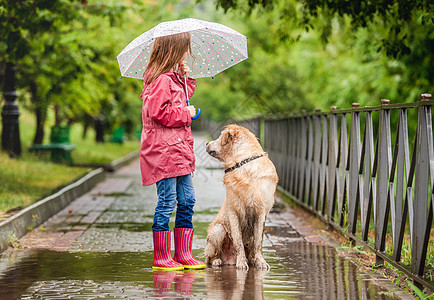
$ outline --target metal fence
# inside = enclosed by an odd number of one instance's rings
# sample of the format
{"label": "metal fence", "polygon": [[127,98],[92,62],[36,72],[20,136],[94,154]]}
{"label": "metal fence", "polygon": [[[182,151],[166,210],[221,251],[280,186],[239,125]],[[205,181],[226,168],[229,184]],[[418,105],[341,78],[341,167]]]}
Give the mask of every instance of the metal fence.
{"label": "metal fence", "polygon": [[[434,161],[432,122],[432,107],[434,103],[429,94],[422,94],[420,102],[405,104],[390,104],[388,100],[382,100],[380,106],[362,108],[355,102],[352,109],[338,110],[334,107],[328,112],[315,111],[315,113],[281,117],[257,118],[236,123],[247,127],[263,140],[264,147],[275,165],[279,175],[279,189],[300,204],[312,211],[335,228],[344,233],[352,240],[360,243],[374,251],[377,257],[377,264],[387,261],[404,272],[420,285],[424,285],[432,290],[434,286],[431,278],[426,278],[426,272],[434,269],[433,265],[426,265],[427,251],[434,252],[434,241],[429,238],[433,215]],[[406,262],[401,262],[404,251]]]}

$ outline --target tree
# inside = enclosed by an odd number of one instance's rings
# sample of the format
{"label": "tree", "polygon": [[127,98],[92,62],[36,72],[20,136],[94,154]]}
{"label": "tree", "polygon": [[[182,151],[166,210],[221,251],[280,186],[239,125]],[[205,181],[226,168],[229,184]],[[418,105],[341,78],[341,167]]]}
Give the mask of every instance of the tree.
{"label": "tree", "polygon": [[[3,118],[2,147],[12,155],[21,155],[21,146],[19,132],[19,125],[18,121],[19,111],[18,106],[15,101],[16,95],[16,81],[15,83],[16,66],[30,51],[29,42],[33,34],[46,30],[52,26],[53,22],[53,14],[43,13],[49,11],[48,6],[53,5],[54,9],[59,9],[62,5],[61,1],[55,1],[52,3],[49,1],[14,1],[0,0],[0,34],[2,38],[0,45],[1,60],[0,65],[3,65],[4,74],[1,78],[0,84],[4,84],[4,94],[7,101],[2,112]],[[32,90],[35,90],[33,86]]]}
{"label": "tree", "polygon": [[[253,42],[259,38],[260,46],[271,61],[284,59],[278,56],[285,55],[291,60],[294,76],[291,80],[293,85],[300,85],[302,94],[311,105],[315,99],[322,99],[314,106],[324,106],[337,103],[345,105],[363,98],[378,99],[392,97],[401,101],[417,101],[420,93],[429,92],[433,85],[434,73],[433,66],[434,30],[432,15],[433,4],[428,1],[418,0],[391,1],[387,0],[373,1],[355,1],[337,0],[333,1],[295,0],[214,0],[216,6],[223,9],[226,15],[240,15],[255,20],[247,30],[255,38],[249,41],[249,53],[255,55]],[[268,67],[266,63],[261,65],[261,69]],[[324,45],[316,45],[317,40]],[[263,27],[255,26],[260,23]],[[274,69],[281,72],[279,68]]]}
{"label": "tree", "polygon": [[[412,31],[408,30],[412,23],[418,22],[422,25],[432,29],[433,21],[432,11],[434,8],[432,2],[424,0],[402,0],[398,1],[388,0],[368,1],[356,0],[358,1],[337,0],[333,1],[325,0],[282,1],[278,0],[215,0],[217,7],[222,7],[226,12],[230,10],[240,10],[250,14],[255,8],[260,7],[264,8],[269,11],[274,8],[278,8],[280,12],[281,27],[282,37],[288,36],[289,23],[296,22],[307,30],[315,27],[315,19],[320,16],[324,16],[330,20],[336,16],[342,17],[347,16],[351,17],[352,26],[356,29],[363,27],[368,27],[373,23],[384,21],[390,29],[391,34],[381,41],[384,48],[388,55],[395,56],[409,54],[411,50],[409,44],[413,37]],[[329,28],[324,27],[322,36],[327,39],[330,34]]]}
{"label": "tree", "polygon": [[[37,122],[34,143],[42,143],[44,136],[44,125],[48,108],[54,106],[56,114],[56,124],[83,121],[98,115],[103,111],[111,125],[125,123],[131,131],[140,120],[140,110],[136,106],[140,88],[141,81],[118,78],[119,71],[115,57],[132,38],[143,32],[144,28],[150,28],[163,18],[171,18],[175,0],[167,0],[158,2],[149,0],[102,1],[68,0],[22,0],[18,1],[0,0],[0,22],[2,26],[0,30],[0,66],[11,61],[17,66],[18,88],[31,94],[31,109],[35,111]],[[139,112],[138,116],[125,113],[133,108]],[[0,86],[3,81],[0,76]]]}
{"label": "tree", "polygon": [[[35,136],[35,142],[38,143],[42,142],[43,136],[43,124],[45,120],[45,111],[47,103],[41,88],[37,76],[40,72],[41,66],[40,58],[56,47],[53,47],[54,39],[51,39],[53,43],[46,45],[40,43],[44,36],[56,32],[59,27],[70,22],[79,16],[79,11],[86,6],[86,1],[66,1],[58,0],[50,1],[44,0],[40,1],[26,0],[16,1],[0,0],[0,35],[5,38],[0,42],[0,51],[2,59],[0,63],[4,65],[10,63],[18,67],[17,76],[19,80],[18,88],[28,86],[33,96],[33,101],[37,118],[37,128]],[[23,65],[28,68],[22,69]]]}

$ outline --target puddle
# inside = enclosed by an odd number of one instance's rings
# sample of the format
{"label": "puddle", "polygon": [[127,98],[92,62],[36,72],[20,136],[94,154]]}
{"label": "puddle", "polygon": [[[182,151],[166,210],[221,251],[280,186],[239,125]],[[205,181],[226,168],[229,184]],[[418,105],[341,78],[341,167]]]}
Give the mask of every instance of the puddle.
{"label": "puddle", "polygon": [[120,192],[117,192],[113,193],[102,193],[101,195],[105,197],[133,197],[134,195],[135,194]]}
{"label": "puddle", "polygon": [[[144,222],[138,223],[134,222],[128,223],[104,223],[96,223],[92,225],[92,228],[103,229],[111,229],[124,230],[130,232],[152,232],[152,228],[153,224],[152,222]],[[208,223],[195,222],[195,228],[194,235],[195,239],[206,239],[207,235],[207,227]],[[170,228],[174,228],[174,222],[169,222]],[[87,225],[85,224],[78,223],[74,225]]]}
{"label": "puddle", "polygon": [[152,231],[152,223],[96,223],[92,226],[98,228],[114,228],[131,232],[143,232],[148,231],[146,232]]}
{"label": "puddle", "polygon": [[[385,292],[365,275],[359,273],[356,266],[338,255],[335,250],[329,247],[313,245],[305,242],[299,242],[280,246],[264,247],[264,256],[272,268],[269,272],[252,268],[248,271],[238,270],[231,265],[220,268],[208,268],[204,270],[173,272],[152,271],[151,266],[153,251],[137,252],[112,252],[108,253],[94,252],[81,253],[42,251],[23,251],[0,256],[0,299],[63,299],[67,298],[82,299],[105,298],[114,299],[125,298],[129,299],[158,298],[223,299],[400,299]],[[196,255],[201,251],[197,249]]]}
{"label": "puddle", "polygon": [[[98,218],[88,224],[77,218],[59,219],[50,226],[53,231],[68,231],[86,224],[87,229],[78,228],[84,232],[69,247],[70,252],[18,250],[0,254],[0,299],[142,299],[146,298],[155,299],[275,299],[400,299],[385,290],[365,274],[360,273],[355,265],[339,255],[333,248],[308,243],[288,223],[282,213],[283,206],[276,205],[273,210],[279,217],[266,224],[263,248],[264,257],[271,266],[269,272],[252,268],[247,271],[230,266],[202,270],[173,272],[152,271],[151,266],[153,257],[152,244],[152,225],[156,194],[155,186],[144,189],[138,180],[133,181],[125,179],[122,186],[116,186],[109,180],[95,192],[116,198],[102,210],[103,201],[97,206],[88,208],[85,204],[92,198],[82,198],[73,211],[79,213],[81,205],[94,213],[101,213]],[[200,258],[205,246],[208,226],[213,220],[225,197],[225,191],[221,182],[222,172],[201,171],[194,176],[197,201],[194,218],[195,230],[193,244],[195,257]],[[170,228],[174,227],[174,217],[171,217]]]}

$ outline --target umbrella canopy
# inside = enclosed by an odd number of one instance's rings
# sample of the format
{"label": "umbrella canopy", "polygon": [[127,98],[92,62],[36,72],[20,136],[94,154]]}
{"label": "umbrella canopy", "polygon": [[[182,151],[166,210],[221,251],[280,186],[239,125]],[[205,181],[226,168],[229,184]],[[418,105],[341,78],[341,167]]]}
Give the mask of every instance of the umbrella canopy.
{"label": "umbrella canopy", "polygon": [[140,79],[143,79],[143,75],[149,60],[155,38],[186,32],[190,32],[191,36],[191,41],[192,57],[188,56],[186,61],[191,70],[190,76],[194,78],[211,77],[240,62],[248,58],[247,49],[247,37],[228,27],[217,23],[209,22],[191,18],[173,21],[163,22],[139,36],[126,46],[117,57],[122,76]]}

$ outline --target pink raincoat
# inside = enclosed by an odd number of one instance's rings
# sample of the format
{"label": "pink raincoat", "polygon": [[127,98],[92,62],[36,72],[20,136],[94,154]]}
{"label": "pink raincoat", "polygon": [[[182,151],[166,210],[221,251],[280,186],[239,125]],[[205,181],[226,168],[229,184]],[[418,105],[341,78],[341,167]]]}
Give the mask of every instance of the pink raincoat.
{"label": "pink raincoat", "polygon": [[[195,158],[193,150],[193,139],[190,126],[192,121],[190,113],[186,108],[186,97],[184,83],[184,79],[176,72],[167,72],[159,76],[154,82],[149,85],[145,84],[140,98],[143,100],[142,117],[143,126],[141,138],[140,164],[142,179],[142,185],[146,186],[156,183],[162,179],[180,176],[189,174],[193,172],[195,168]],[[196,85],[196,80],[191,78],[187,78],[188,96],[193,95]]]}

